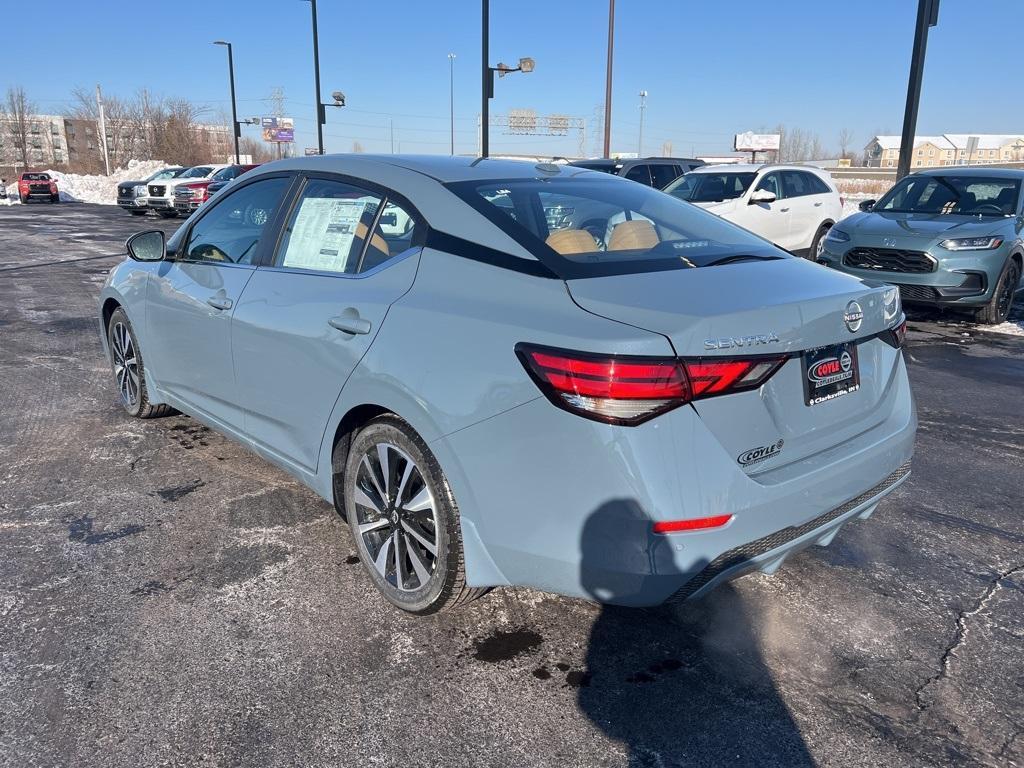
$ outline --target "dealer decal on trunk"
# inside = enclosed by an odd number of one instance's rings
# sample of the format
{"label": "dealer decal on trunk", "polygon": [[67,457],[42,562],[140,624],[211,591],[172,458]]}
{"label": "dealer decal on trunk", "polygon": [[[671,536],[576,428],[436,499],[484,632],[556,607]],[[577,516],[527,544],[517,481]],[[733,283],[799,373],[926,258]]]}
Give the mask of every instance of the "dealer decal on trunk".
{"label": "dealer decal on trunk", "polygon": [[781,453],[784,443],[783,439],[780,439],[772,444],[751,449],[740,454],[737,458],[737,462],[742,466],[746,467],[774,457]]}

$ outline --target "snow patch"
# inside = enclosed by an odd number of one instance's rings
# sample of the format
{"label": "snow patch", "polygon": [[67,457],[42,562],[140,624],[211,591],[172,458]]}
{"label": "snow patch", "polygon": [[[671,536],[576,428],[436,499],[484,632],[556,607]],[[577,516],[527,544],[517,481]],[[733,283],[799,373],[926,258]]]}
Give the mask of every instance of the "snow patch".
{"label": "snow patch", "polygon": [[[80,202],[111,205],[116,205],[118,182],[145,179],[161,169],[168,167],[168,163],[158,160],[131,160],[126,167],[112,171],[111,176],[63,173],[52,169],[45,171],[57,180],[61,202]],[[6,189],[12,203],[19,203],[17,180]]]}

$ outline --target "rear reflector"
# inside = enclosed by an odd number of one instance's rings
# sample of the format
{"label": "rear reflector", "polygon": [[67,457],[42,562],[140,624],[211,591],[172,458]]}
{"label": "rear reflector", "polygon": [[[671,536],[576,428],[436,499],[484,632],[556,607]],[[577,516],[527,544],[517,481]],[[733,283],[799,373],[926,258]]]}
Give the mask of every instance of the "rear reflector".
{"label": "rear reflector", "polygon": [[732,520],[734,516],[729,514],[685,520],[656,522],[653,525],[653,532],[659,534],[710,529],[722,527]]}
{"label": "rear reflector", "polygon": [[694,360],[602,355],[543,347],[519,343],[515,349],[526,370],[551,402],[560,408],[597,420],[615,424],[634,425],[698,398],[715,396],[759,387],[786,362],[785,356],[736,359],[717,358]]}

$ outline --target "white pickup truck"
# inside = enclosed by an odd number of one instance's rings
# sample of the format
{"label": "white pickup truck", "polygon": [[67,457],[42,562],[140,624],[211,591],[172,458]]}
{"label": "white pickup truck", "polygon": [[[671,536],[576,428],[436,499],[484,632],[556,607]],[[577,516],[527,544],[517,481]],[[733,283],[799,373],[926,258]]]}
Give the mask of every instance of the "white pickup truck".
{"label": "white pickup truck", "polygon": [[180,175],[172,179],[153,182],[147,185],[148,196],[147,201],[148,208],[158,213],[162,218],[175,218],[178,214],[174,206],[174,186],[185,181],[211,178],[216,172],[228,166],[224,164],[203,164],[190,168]]}

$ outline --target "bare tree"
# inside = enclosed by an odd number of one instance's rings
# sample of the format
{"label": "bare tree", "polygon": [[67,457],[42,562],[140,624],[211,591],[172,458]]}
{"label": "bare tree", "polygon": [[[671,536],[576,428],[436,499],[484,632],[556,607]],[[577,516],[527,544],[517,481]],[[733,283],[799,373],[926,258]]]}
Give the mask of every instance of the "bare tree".
{"label": "bare tree", "polygon": [[251,157],[253,163],[262,163],[269,162],[274,159],[273,154],[265,143],[261,141],[248,136],[240,138],[240,153]]}
{"label": "bare tree", "polygon": [[673,157],[673,142],[670,140],[665,140],[662,145],[662,157]]}
{"label": "bare tree", "polygon": [[352,153],[363,153],[364,151],[363,147],[359,141],[353,141],[352,148]]}
{"label": "bare tree", "polygon": [[35,106],[29,101],[23,87],[8,87],[5,108],[8,116],[7,129],[23,166],[28,169],[28,139],[32,120],[35,113]]}
{"label": "bare tree", "polygon": [[851,150],[851,146],[853,142],[853,134],[848,128],[843,128],[839,133],[838,139],[840,158],[853,160],[855,156]]}
{"label": "bare tree", "polygon": [[780,125],[776,127],[776,132],[781,134],[781,138],[779,157],[779,162],[803,162],[811,160],[823,159],[828,153],[817,134],[802,128],[790,128]]}

